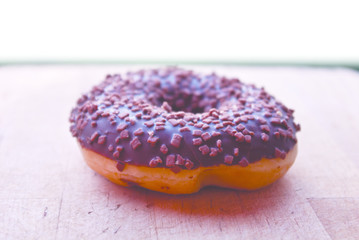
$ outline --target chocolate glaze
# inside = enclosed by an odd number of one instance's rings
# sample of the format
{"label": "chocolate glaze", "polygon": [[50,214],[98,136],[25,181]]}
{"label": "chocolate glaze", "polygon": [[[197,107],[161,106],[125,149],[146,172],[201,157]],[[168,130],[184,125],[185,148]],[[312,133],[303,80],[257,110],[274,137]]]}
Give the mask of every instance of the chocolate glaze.
{"label": "chocolate glaze", "polygon": [[163,69],[133,72],[123,76],[119,75],[107,76],[105,80],[79,99],[76,107],[72,110],[70,118],[71,126],[70,130],[84,148],[88,149],[114,160],[118,161],[121,167],[127,164],[155,167],[167,167],[177,172],[181,169],[192,169],[201,166],[213,166],[221,164],[246,166],[263,158],[284,158],[297,142],[295,134],[301,127],[293,122],[293,111],[277,101],[261,88],[244,84],[239,79],[222,77],[215,74],[205,75],[199,75],[192,72],[176,68]]}

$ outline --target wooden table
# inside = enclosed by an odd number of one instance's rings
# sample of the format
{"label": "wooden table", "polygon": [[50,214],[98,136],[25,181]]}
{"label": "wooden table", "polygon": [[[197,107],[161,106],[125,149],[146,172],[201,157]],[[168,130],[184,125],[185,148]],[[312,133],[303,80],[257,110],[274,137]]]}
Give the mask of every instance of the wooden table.
{"label": "wooden table", "polygon": [[299,152],[296,163],[284,178],[267,188],[254,192],[244,192],[215,188],[207,188],[196,194],[185,196],[172,196],[141,189],[119,187],[106,180],[87,167],[82,158],[74,138],[70,135],[68,117],[71,110],[80,94],[88,90],[108,73],[124,72],[130,69],[138,69],[142,66],[91,65],[75,66],[6,66],[0,67],[0,239],[239,239],[359,239],[359,73],[348,69],[253,67],[187,66],[202,72],[214,71],[229,76],[239,76],[243,81],[263,86],[288,106],[295,109],[296,120],[302,124],[302,131],[298,134]]}

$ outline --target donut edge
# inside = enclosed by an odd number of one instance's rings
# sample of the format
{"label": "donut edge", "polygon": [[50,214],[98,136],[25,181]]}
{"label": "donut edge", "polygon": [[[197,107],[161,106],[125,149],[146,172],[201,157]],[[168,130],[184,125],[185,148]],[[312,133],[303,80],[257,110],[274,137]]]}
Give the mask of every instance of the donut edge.
{"label": "donut edge", "polygon": [[298,151],[298,144],[295,144],[293,148],[289,151],[284,159],[278,158],[270,159],[264,158],[245,167],[238,165],[228,165],[222,164],[217,166],[205,167],[201,167],[189,170],[184,168],[180,172],[175,173],[168,168],[160,167],[155,168],[143,166],[138,166],[125,163],[123,170],[121,172],[117,167],[117,161],[107,158],[93,151],[80,146],[83,157],[88,166],[96,172],[116,184],[127,187],[137,186],[159,192],[170,194],[189,194],[197,192],[207,186],[213,186],[250,191],[260,189],[273,183],[285,175],[294,162]]}

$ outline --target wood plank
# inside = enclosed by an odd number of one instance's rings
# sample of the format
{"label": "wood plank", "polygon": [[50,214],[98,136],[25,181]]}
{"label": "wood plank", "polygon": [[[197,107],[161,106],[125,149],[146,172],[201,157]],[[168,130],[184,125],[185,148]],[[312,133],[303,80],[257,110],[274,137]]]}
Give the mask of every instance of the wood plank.
{"label": "wood plank", "polygon": [[323,225],[326,230],[329,234],[332,239],[336,239],[341,240],[341,239],[354,240],[359,239],[359,198],[310,198],[309,201]]}
{"label": "wood plank", "polygon": [[356,105],[359,101],[359,73],[345,69],[296,68],[197,66],[186,66],[201,72],[215,71],[228,76],[238,76],[245,82],[263,86],[285,104],[296,110],[295,117],[302,126],[302,130],[299,134],[299,155],[293,167],[283,179],[269,187],[259,191],[249,193],[215,188],[208,188],[196,194],[187,196],[170,196],[141,189],[118,187],[90,170],[83,161],[75,140],[70,136],[68,119],[69,113],[80,94],[87,91],[107,74],[142,68],[144,66],[119,66],[113,65],[89,66],[0,66],[0,239],[177,239],[309,239],[337,239],[343,236],[353,239],[357,237],[359,186],[359,124],[359,109]]}

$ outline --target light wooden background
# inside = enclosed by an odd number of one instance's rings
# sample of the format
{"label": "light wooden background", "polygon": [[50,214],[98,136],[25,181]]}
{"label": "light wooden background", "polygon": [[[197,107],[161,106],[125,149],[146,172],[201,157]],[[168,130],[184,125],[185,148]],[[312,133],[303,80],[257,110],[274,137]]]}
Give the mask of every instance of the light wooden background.
{"label": "light wooden background", "polygon": [[128,189],[114,185],[95,173],[85,165],[75,141],[70,135],[68,119],[70,111],[80,94],[88,90],[108,73],[124,72],[129,69],[138,69],[142,66],[8,66],[0,67],[0,239],[239,239],[359,239],[359,73],[346,69],[243,67],[190,67],[202,72],[216,71],[227,76],[239,76],[243,81],[263,86],[288,106],[295,109],[296,120],[302,124],[302,131],[298,134],[299,152],[296,163],[284,178],[270,187],[254,192],[243,192],[214,188],[205,189],[195,195],[181,196],[171,196],[140,189]]}

